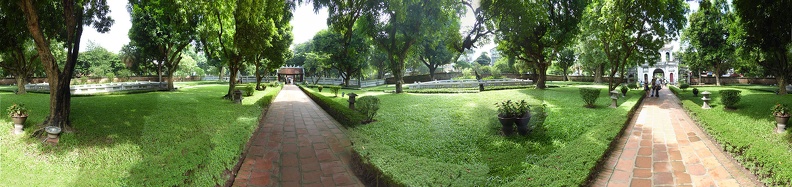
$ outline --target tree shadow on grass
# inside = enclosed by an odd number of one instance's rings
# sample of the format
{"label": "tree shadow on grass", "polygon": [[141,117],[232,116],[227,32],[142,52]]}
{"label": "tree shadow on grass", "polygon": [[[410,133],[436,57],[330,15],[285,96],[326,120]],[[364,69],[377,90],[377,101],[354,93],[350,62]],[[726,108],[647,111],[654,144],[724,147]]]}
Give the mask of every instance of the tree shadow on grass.
{"label": "tree shadow on grass", "polygon": [[[72,164],[79,164],[79,170],[73,172],[75,177],[72,185],[103,186],[174,186],[196,184],[209,184],[225,180],[221,175],[228,163],[234,162],[250,134],[250,125],[258,119],[258,108],[254,106],[233,104],[227,100],[219,99],[215,96],[224,94],[225,89],[221,88],[186,90],[128,95],[114,95],[90,97],[76,97],[72,99],[72,123],[77,132],[63,134],[58,146],[40,146],[40,153],[71,160]],[[30,138],[27,143],[39,143],[36,139]]]}

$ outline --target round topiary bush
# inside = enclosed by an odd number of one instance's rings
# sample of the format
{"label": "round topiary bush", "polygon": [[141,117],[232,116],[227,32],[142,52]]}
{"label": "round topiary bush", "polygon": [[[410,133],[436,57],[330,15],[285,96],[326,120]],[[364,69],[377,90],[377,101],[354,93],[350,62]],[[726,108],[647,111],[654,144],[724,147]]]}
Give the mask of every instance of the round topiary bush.
{"label": "round topiary bush", "polygon": [[736,108],[736,104],[740,101],[741,97],[740,95],[741,91],[737,90],[721,90],[720,92],[719,90],[721,103],[727,108],[731,109],[735,109]]}
{"label": "round topiary bush", "polygon": [[580,88],[580,91],[581,97],[584,101],[586,103],[586,107],[590,108],[594,108],[595,106],[596,101],[599,96],[600,92],[601,92],[600,89],[592,88]]}
{"label": "round topiary bush", "polygon": [[687,89],[688,87],[689,89],[689,84],[683,84],[685,83],[681,84],[680,84],[679,88],[683,90]]}
{"label": "round topiary bush", "polygon": [[364,123],[368,123],[373,121],[376,114],[379,108],[379,105],[380,101],[377,97],[373,96],[366,96],[362,97],[357,100],[355,109],[366,117],[366,121],[364,121]]}

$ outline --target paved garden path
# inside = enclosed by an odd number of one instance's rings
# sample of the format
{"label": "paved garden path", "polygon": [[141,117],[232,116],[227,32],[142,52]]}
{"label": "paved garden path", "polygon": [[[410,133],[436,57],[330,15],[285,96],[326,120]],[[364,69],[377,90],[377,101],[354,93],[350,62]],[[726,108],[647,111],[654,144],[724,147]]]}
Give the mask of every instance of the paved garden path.
{"label": "paved garden path", "polygon": [[646,97],[619,141],[593,184],[595,186],[758,186],[754,176],[746,172],[732,159],[724,154],[720,147],[715,145],[690,118],[679,104],[679,100],[666,87],[660,91],[660,97]]}
{"label": "paved garden path", "polygon": [[286,85],[271,105],[258,131],[254,133],[250,148],[232,186],[363,186],[349,167],[351,158],[351,143],[342,130],[340,125],[301,91],[296,85]]}

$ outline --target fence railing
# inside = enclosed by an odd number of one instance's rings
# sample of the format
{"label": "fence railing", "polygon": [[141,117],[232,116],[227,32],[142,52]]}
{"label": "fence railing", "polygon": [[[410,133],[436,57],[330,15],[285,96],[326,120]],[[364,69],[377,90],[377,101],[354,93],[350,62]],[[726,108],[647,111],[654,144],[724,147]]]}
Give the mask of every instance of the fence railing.
{"label": "fence railing", "polygon": [[[255,83],[256,81],[256,77],[254,76],[240,76],[239,79],[244,83]],[[262,78],[262,82],[268,82],[277,81],[277,77],[275,76],[265,76]],[[203,81],[216,81],[220,80],[219,77],[215,76],[207,76],[202,78]],[[221,80],[224,82],[228,82],[230,78],[226,76]]]}
{"label": "fence railing", "polygon": [[474,79],[464,79],[462,80],[444,80],[425,82],[416,82],[413,84],[409,84],[407,85],[409,89],[425,89],[448,88],[471,88],[478,87],[479,83],[483,83],[485,86],[512,86],[527,85],[531,85],[534,83],[530,80],[516,79],[501,79],[483,80],[480,82]]}
{"label": "fence railing", "polygon": [[[317,83],[315,77],[307,77],[306,76],[305,81],[310,84],[314,84],[316,82],[317,84],[330,85],[339,85],[344,83],[342,78],[319,78]],[[361,88],[362,87],[372,87],[381,85],[385,84],[385,80],[383,79],[374,79],[370,80],[366,80],[360,81]],[[356,79],[352,79],[350,80],[349,81],[349,85],[352,86],[358,86],[358,80]]]}
{"label": "fence railing", "polygon": [[[72,95],[88,95],[100,93],[105,93],[125,91],[148,91],[167,90],[167,82],[152,82],[146,81],[144,82],[132,82],[114,83],[98,84],[80,85],[76,85],[70,86],[70,91]],[[44,92],[49,93],[50,89],[48,83],[41,83],[39,84],[31,84],[25,85],[25,90],[33,92]]]}

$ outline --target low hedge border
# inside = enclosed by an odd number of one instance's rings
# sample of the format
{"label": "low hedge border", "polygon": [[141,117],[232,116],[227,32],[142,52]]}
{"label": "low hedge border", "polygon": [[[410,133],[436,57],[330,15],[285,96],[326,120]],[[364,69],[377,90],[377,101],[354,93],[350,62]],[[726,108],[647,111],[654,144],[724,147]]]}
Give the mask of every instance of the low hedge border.
{"label": "low hedge border", "polygon": [[638,111],[643,103],[642,103],[646,96],[646,94],[642,94],[639,98],[635,105],[631,108],[627,115],[628,116],[625,122],[625,125],[621,128],[620,132],[616,135],[609,145],[609,146],[597,162],[597,163],[588,176],[585,183],[580,186],[593,186],[596,179],[602,171],[607,162],[607,161],[611,154],[620,142],[621,139],[625,134],[626,129],[630,127],[630,123],[635,120],[635,115]]}
{"label": "low hedge border", "polygon": [[[739,163],[740,167],[742,167],[758,177],[759,182],[763,183],[768,186],[788,186],[792,183],[792,179],[787,178],[785,179],[781,176],[776,175],[778,168],[770,167],[766,166],[767,162],[772,163],[783,159],[779,159],[778,156],[764,156],[755,154],[757,152],[773,151],[768,149],[758,151],[754,150],[753,154],[749,153],[749,147],[762,147],[766,148],[773,145],[757,145],[756,142],[747,143],[743,142],[731,143],[722,134],[718,134],[715,130],[694,111],[693,107],[698,108],[698,105],[691,100],[680,100],[680,105],[682,105],[685,111],[697,125],[697,126],[703,130],[708,138],[712,140],[715,145],[719,147],[731,157]],[[672,88],[672,91],[679,91],[678,88]],[[673,92],[678,96],[677,92]],[[748,136],[740,136],[744,138]],[[738,145],[740,144],[745,144],[742,146]],[[772,155],[779,155],[777,154],[769,154]]]}
{"label": "low hedge border", "polygon": [[[259,123],[256,127],[252,132],[257,133],[261,127],[261,121],[265,119],[265,116],[269,108],[269,106],[274,100],[281,90],[282,87],[276,86],[277,87],[272,87],[266,92],[272,92],[272,94],[268,93],[254,103],[257,106],[259,106],[263,109],[259,118]],[[228,177],[225,182],[225,186],[232,186],[244,160],[246,159],[247,153],[251,146],[253,141],[252,141],[256,136],[252,135],[244,146],[242,150],[243,150],[237,162],[233,168],[229,171],[228,175],[222,175]]]}
{"label": "low hedge border", "polygon": [[350,109],[346,106],[332,100],[332,99],[319,94],[315,94],[313,90],[307,89],[301,85],[298,87],[324,110],[329,114],[337,121],[346,127],[353,127],[358,125],[365,120],[365,116],[364,116],[356,111]]}

